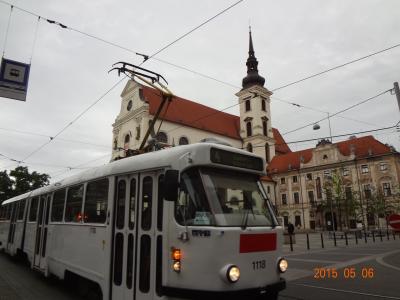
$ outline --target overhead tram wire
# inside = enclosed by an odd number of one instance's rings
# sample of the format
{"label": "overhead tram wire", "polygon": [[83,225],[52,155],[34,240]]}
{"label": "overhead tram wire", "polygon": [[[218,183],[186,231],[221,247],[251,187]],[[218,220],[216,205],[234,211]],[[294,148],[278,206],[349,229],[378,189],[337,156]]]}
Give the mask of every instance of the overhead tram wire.
{"label": "overhead tram wire", "polygon": [[[343,134],[332,136],[334,138],[349,136],[359,134],[369,133],[374,132],[392,129],[397,127],[396,126],[400,123],[399,121],[396,125],[392,126],[374,129],[365,131],[361,131]],[[329,137],[318,137],[320,138],[307,139],[303,140],[291,141],[283,143],[274,143],[273,145],[277,146],[284,145],[302,143],[314,141],[323,139]],[[77,167],[72,167],[72,170],[78,168],[87,164],[111,155],[112,154],[108,154],[89,161],[76,166]],[[66,170],[68,171],[63,171],[59,172],[54,175],[51,176],[52,179],[56,178],[70,171],[71,170]],[[255,145],[254,148],[261,147],[265,147],[262,145]],[[92,167],[95,168],[96,166]]]}
{"label": "overhead tram wire", "polygon": [[[379,128],[363,131],[354,132],[337,135],[332,135],[332,138],[337,138],[355,135],[381,131],[396,128],[396,127],[398,123],[394,125],[386,127]],[[327,139],[331,137],[330,136],[327,136],[323,137],[308,139],[292,141],[281,143],[276,143],[270,145],[279,146],[284,145],[301,143],[315,141],[323,139]],[[264,147],[264,145],[257,144],[252,147],[255,148]],[[244,149],[246,148],[241,148]]]}
{"label": "overhead tram wire", "polygon": [[[362,60],[392,49],[400,46],[400,43],[392,46],[345,63],[317,73],[284,85],[277,88],[271,90],[274,91],[281,89],[315,77],[326,73]],[[63,28],[72,30],[87,36],[127,51],[140,55],[139,53],[130,49],[117,44],[98,37],[84,32],[77,29],[72,28],[62,24],[62,23],[44,18],[39,15],[25,9],[18,7],[7,2],[3,0],[0,0],[0,2],[14,7],[34,16],[40,17],[46,20],[50,23],[58,25]],[[161,59],[157,59],[159,61],[193,73],[230,86],[235,87],[235,86],[229,83],[225,82],[204,74],[191,70],[188,68],[179,66],[175,64],[167,62]],[[185,36],[204,25],[216,17],[216,16],[204,22],[199,26],[172,42],[171,42],[169,46],[173,44],[181,39]],[[167,48],[168,47],[164,47],[159,50],[148,58],[155,59],[154,56]],[[223,11],[217,14],[219,15],[243,1],[243,0],[235,3]],[[223,111],[239,104],[241,104],[237,103],[220,111]],[[37,152],[36,150],[30,154],[30,156]],[[293,105],[300,106],[293,103],[289,103]],[[146,58],[142,64],[147,60]],[[38,151],[42,150],[40,148]],[[69,124],[68,126],[73,124]],[[43,147],[47,145],[47,143]]]}
{"label": "overhead tram wire", "polygon": [[[273,92],[287,87],[307,80],[327,73],[349,65],[371,57],[393,49],[399,47],[400,43],[388,47],[344,63],[313,74],[270,90]],[[63,28],[68,29],[110,45],[125,51],[138,55],[144,55],[134,50],[91,34],[87,33],[75,28],[64,25],[62,23],[44,18],[37,14],[9,3],[3,0],[0,0],[0,2],[18,9],[27,13],[44,19]],[[158,58],[153,57],[157,54],[166,49],[166,46],[149,56],[145,55],[144,56],[148,57],[144,60],[152,59],[160,62],[183,70],[194,74],[220,83],[235,88],[241,88],[233,84],[208,75],[180,65]],[[186,33],[169,44],[171,45],[201,26],[205,24],[229,9],[235,6],[245,0],[241,0],[233,4],[213,17],[207,20],[200,25]],[[289,102],[289,104],[298,106],[298,104]]]}
{"label": "overhead tram wire", "polygon": [[357,103],[339,111],[332,114],[317,121],[304,125],[300,127],[286,132],[281,135],[286,135],[290,133],[292,133],[305,128],[313,125],[322,121],[326,120],[351,109],[355,107],[360,105],[377,98],[389,92],[390,92],[391,88],[387,90],[382,92],[376,95],[361,101]]}
{"label": "overhead tram wire", "polygon": [[[17,130],[8,128],[0,127],[0,131],[6,131],[21,134],[35,136],[42,137],[50,139],[54,139],[53,138],[52,136],[43,134],[26,131]],[[109,146],[98,144],[96,144],[84,141],[70,139],[58,138],[59,141],[63,141],[65,142],[82,144],[89,145],[97,147],[109,148]]]}
{"label": "overhead tram wire", "polygon": [[[118,81],[108,90],[100,97],[68,124],[63,128],[51,139],[33,151],[23,159],[21,161],[23,162],[30,158],[33,155],[38,152],[42,149],[49,144],[63,132],[68,128],[81,117],[89,110],[100,101],[126,78],[126,76]],[[160,49],[147,58],[151,58],[165,50],[174,44],[208,23],[245,0],[239,0],[210,18],[203,22],[199,25],[187,32]],[[91,37],[97,39],[97,37],[85,33],[73,28],[71,28],[57,21],[56,21],[41,17],[41,16],[36,14],[29,11],[13,5],[3,0],[0,0],[0,2],[4,3],[21,10],[25,12],[33,15],[39,18],[43,18],[48,22],[52,24],[56,24],[65,29],[69,29]],[[146,58],[140,65],[144,64],[147,60]],[[108,42],[102,39],[98,39],[104,42]],[[139,55],[141,54],[135,51],[133,52]],[[118,44],[111,43],[115,46]],[[124,47],[124,50],[129,50]]]}
{"label": "overhead tram wire", "polygon": [[[39,15],[16,6],[13,6],[27,13],[44,19],[53,24],[56,24],[64,28],[72,30],[89,37],[110,45],[135,54],[145,56],[145,60],[140,65],[144,63],[150,58],[186,71],[220,83],[232,87],[240,89],[238,86],[218,79],[203,73],[198,72],[194,70],[154,57],[154,56],[181,39],[210,21],[243,1],[243,0],[233,4],[216,15],[207,20],[200,25],[191,30],[159,50],[149,56],[141,54],[136,51],[109,41],[91,34],[86,33],[80,30],[64,25],[59,22],[50,20],[42,17]],[[400,43],[390,47],[380,50],[342,64],[314,74],[310,75],[306,77],[273,89],[270,91],[276,91],[284,88],[321,75],[340,68],[376,55],[393,49],[400,46]],[[305,106],[273,97],[270,98],[295,106],[306,108]],[[221,110],[221,112],[240,104],[241,103],[236,103],[236,104]],[[13,5],[3,0],[0,0],[3,3],[12,6]],[[365,122],[352,119],[351,120],[363,123],[367,123]]]}

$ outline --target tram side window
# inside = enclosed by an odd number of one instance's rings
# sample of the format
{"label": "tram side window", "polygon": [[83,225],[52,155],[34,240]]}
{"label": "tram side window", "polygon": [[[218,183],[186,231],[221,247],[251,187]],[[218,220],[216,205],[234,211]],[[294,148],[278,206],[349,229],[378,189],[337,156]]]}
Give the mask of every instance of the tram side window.
{"label": "tram side window", "polygon": [[89,223],[104,223],[106,219],[107,203],[108,198],[109,180],[106,178],[94,182],[88,183],[87,188],[85,200],[84,211],[84,222]]}
{"label": "tram side window", "polygon": [[148,176],[143,179],[143,183],[142,214],[142,220],[141,225],[143,230],[148,230],[151,228],[152,220],[152,207],[153,185],[153,178]]}
{"label": "tram side window", "polygon": [[6,220],[10,220],[11,219],[11,215],[13,206],[13,204],[11,204],[7,205],[7,207]]}
{"label": "tram side window", "polygon": [[83,196],[84,188],[83,184],[78,186],[72,187],[67,190],[67,199],[65,213],[65,221],[68,222],[81,222],[82,218],[82,208]]}
{"label": "tram side window", "polygon": [[39,198],[37,197],[31,199],[31,203],[29,217],[29,221],[33,222],[36,221],[37,215],[37,210],[38,208]]}
{"label": "tram side window", "polygon": [[26,203],[26,199],[25,199],[21,201],[20,202],[18,214],[18,220],[23,220],[24,216],[25,205]]}
{"label": "tram side window", "polygon": [[63,218],[64,206],[66,189],[62,189],[55,192],[53,198],[52,206],[51,219],[52,222],[61,222]]}
{"label": "tram side window", "polygon": [[4,206],[0,206],[0,221],[4,220],[5,211],[5,207]]}

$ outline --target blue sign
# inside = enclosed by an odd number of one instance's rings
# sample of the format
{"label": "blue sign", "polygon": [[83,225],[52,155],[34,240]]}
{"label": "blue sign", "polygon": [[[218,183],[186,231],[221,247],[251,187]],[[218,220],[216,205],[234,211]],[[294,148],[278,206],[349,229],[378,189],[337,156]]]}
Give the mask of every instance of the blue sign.
{"label": "blue sign", "polygon": [[9,98],[22,101],[26,101],[26,96],[27,92],[29,75],[30,69],[30,64],[26,64],[19,62],[3,58],[2,59],[0,71],[0,97]]}

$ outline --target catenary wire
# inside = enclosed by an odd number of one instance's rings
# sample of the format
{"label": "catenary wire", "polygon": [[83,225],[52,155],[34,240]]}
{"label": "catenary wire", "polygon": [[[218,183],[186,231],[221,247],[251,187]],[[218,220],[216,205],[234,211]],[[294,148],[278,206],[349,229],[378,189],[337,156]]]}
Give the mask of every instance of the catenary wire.
{"label": "catenary wire", "polygon": [[[63,128],[51,139],[47,142],[43,144],[29,154],[23,159],[20,161],[25,161],[38,152],[53,141],[57,137],[75,122],[81,117],[89,110],[100,101],[117,86],[127,77],[124,77],[115,84],[100,97],[81,113],[72,121]],[[245,0],[239,0],[214,16],[208,19],[199,25],[179,37],[165,46],[158,50],[153,54],[149,57],[153,57],[158,54],[165,50],[177,42],[195,31],[208,23],[235,6],[244,1]],[[45,18],[50,24],[56,24],[65,29],[69,27],[59,22]],[[29,11],[16,6],[15,7],[21,10],[39,17],[44,18],[39,15],[33,13]],[[0,0],[0,2],[10,5],[12,10],[14,6],[6,1]],[[71,28],[71,30],[78,30]],[[146,61],[145,60],[141,65]],[[137,52],[134,53],[138,54]]]}
{"label": "catenary wire", "polygon": [[[395,45],[384,49],[340,65],[321,72],[317,73],[296,81],[274,89],[271,91],[275,91],[286,87],[303,81],[323,74],[328,72],[348,65],[367,58],[400,46],[400,43]],[[137,53],[137,52],[122,46],[83,32],[79,30],[66,26],[58,22],[46,19],[49,23],[55,23],[63,28],[67,28],[109,44],[120,48],[127,51]],[[181,69],[191,72],[193,72],[199,75],[219,82],[230,86],[235,87],[234,85],[225,82],[212,77],[189,69],[184,67]],[[170,43],[169,46],[178,41],[196,29],[200,27],[215,18],[216,16],[212,17],[214,18],[209,19],[201,25],[190,31],[190,32]],[[228,8],[218,14],[217,16],[221,14],[227,10],[238,4],[243,1],[238,1],[232,5]],[[35,151],[30,154],[28,158],[51,142],[51,140]],[[40,16],[24,9],[17,7],[15,7],[21,10],[34,15],[40,18]],[[170,63],[160,59],[157,59],[158,61],[169,64],[176,67],[181,67],[177,65]],[[63,131],[70,126],[74,122],[72,122],[62,129],[62,130],[57,136]],[[152,57],[168,47],[164,47],[151,56]],[[95,103],[82,113],[82,115],[93,106],[99,101]],[[0,2],[13,6],[13,5],[7,2],[0,0]],[[288,103],[300,107],[304,107],[294,103]],[[234,107],[230,106],[224,110]],[[238,103],[233,106],[239,105]],[[27,158],[23,159],[26,160]]]}
{"label": "catenary wire", "polygon": [[339,111],[334,113],[328,117],[325,117],[317,121],[312,122],[295,129],[288,131],[282,134],[282,135],[286,135],[293,132],[300,130],[313,125],[320,122],[324,120],[326,120],[335,116],[351,109],[355,107],[360,105],[377,98],[390,91],[390,89],[388,90],[386,90],[374,96],[368,98],[357,103]]}

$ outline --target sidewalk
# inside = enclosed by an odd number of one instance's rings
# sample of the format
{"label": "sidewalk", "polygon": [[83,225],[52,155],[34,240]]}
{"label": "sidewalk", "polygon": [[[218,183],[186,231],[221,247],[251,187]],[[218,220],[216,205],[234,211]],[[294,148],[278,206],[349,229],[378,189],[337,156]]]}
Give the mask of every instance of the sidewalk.
{"label": "sidewalk", "polygon": [[[303,233],[295,234],[296,243],[293,243],[293,253],[301,251],[301,252],[305,252],[310,250],[325,249],[330,249],[338,247],[354,247],[358,245],[373,244],[384,243],[388,241],[388,237],[386,235],[382,236],[374,236],[370,235],[365,238],[365,236],[359,237],[356,238],[356,234],[347,234],[347,246],[346,241],[344,234],[339,234],[336,237],[336,247],[335,244],[335,240],[332,233],[326,232],[322,232],[322,242],[321,239],[321,233],[308,233],[309,246],[308,250],[307,243],[307,234]],[[292,253],[291,249],[290,244],[283,244],[283,253]],[[393,235],[389,233],[389,241],[393,241],[394,239]],[[395,237],[395,240],[400,240],[400,236],[398,232]]]}

